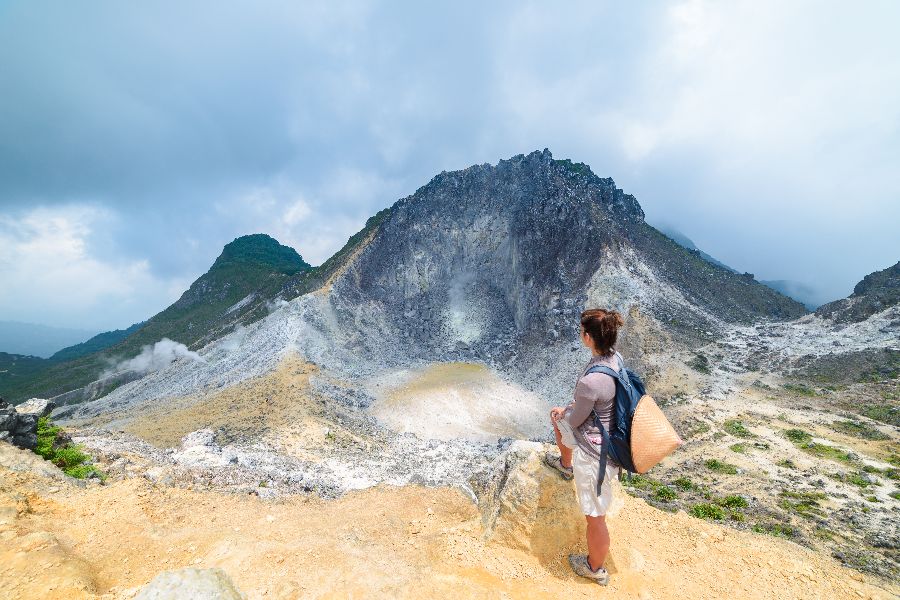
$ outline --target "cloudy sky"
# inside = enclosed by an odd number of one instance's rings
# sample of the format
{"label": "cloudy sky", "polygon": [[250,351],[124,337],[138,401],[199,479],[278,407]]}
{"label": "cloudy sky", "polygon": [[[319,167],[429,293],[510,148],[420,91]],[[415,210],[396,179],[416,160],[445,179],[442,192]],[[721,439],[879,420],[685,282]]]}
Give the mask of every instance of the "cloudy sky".
{"label": "cloudy sky", "polygon": [[367,217],[426,183],[434,174],[549,147],[556,157],[582,161],[639,199],[651,223],[675,227],[715,257],[760,279],[794,279],[818,289],[823,300],[846,296],[862,275],[900,260],[900,35],[900,3],[783,1],[636,3],[606,2],[302,2],[48,2],[0,1],[0,319],[99,330],[124,327],[162,310],[211,264],[225,243],[239,235],[262,231],[297,249],[310,263],[319,264],[361,227]]}

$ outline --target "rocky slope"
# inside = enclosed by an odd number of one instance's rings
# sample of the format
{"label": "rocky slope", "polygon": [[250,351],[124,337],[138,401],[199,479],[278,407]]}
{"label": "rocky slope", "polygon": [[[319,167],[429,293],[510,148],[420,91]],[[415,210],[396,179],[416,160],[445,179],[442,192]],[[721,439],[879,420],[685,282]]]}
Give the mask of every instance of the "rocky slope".
{"label": "rocky slope", "polygon": [[858,322],[862,321],[873,315],[900,303],[900,261],[892,266],[880,271],[874,272],[868,275],[854,287],[854,291],[848,298],[825,304],[815,311],[817,315],[831,320],[837,323]]}

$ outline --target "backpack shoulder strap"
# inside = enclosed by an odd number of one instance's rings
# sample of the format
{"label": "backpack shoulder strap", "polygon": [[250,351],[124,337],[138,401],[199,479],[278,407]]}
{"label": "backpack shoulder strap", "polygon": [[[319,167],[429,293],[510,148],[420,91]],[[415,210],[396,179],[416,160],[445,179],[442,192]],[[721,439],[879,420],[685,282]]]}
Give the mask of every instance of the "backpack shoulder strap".
{"label": "backpack shoulder strap", "polygon": [[609,367],[601,365],[594,365],[585,371],[584,375],[595,373],[603,373],[611,376],[615,379],[618,379],[620,374]]}

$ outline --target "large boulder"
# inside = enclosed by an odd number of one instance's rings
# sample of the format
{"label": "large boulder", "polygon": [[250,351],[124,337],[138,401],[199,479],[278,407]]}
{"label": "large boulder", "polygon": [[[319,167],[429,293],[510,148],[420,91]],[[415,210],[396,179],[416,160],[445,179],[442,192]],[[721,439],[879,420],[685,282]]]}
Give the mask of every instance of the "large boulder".
{"label": "large boulder", "polygon": [[56,404],[52,400],[37,398],[32,398],[16,406],[15,409],[20,415],[33,415],[37,418],[43,417],[48,415],[56,408]]}
{"label": "large boulder", "polygon": [[[471,483],[479,502],[485,538],[508,547],[528,552],[543,560],[549,560],[584,546],[585,519],[577,503],[572,482],[563,480],[558,473],[544,464],[542,460],[545,452],[554,448],[550,445],[518,440],[512,443],[509,448],[493,462],[490,469],[474,476]],[[613,484],[614,500],[607,518],[613,518],[623,504],[621,487],[615,480]]]}
{"label": "large boulder", "polygon": [[140,590],[134,600],[179,600],[183,599],[200,600],[246,600],[246,596],[238,590],[225,571],[218,568],[203,569],[189,568],[185,568],[177,570],[164,572],[159,574]]}
{"label": "large boulder", "polygon": [[24,449],[33,450],[38,442],[36,433],[38,416],[35,414],[21,413],[13,406],[0,399],[0,441],[6,441]]}

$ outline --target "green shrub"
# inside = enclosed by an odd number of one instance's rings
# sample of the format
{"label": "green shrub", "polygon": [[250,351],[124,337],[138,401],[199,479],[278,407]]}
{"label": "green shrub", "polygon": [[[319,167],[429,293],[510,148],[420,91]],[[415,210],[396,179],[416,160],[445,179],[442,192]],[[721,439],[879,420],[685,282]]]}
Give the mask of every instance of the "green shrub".
{"label": "green shrub", "polygon": [[867,407],[862,410],[861,414],[871,419],[892,425],[896,427],[900,427],[900,407],[884,404],[886,405],[876,405]]}
{"label": "green shrub", "polygon": [[700,503],[691,507],[689,512],[692,516],[703,519],[708,519],[721,520],[725,518],[725,513],[721,506],[710,503]]}
{"label": "green shrub", "polygon": [[849,463],[854,462],[849,452],[833,446],[812,442],[799,445],[800,449],[807,453],[817,457]]}
{"label": "green shrub", "polygon": [[688,491],[695,488],[695,485],[687,478],[683,476],[677,478],[673,483],[676,487],[683,491]]}
{"label": "green shrub", "polygon": [[726,420],[723,426],[726,432],[736,437],[745,438],[752,438],[756,436],[753,433],[747,429],[741,421],[736,419]]}
{"label": "green shrub", "polygon": [[34,451],[45,459],[52,462],[68,475],[77,478],[82,479],[92,476],[98,476],[101,480],[105,479],[105,474],[94,466],[88,463],[90,456],[84,453],[79,446],[67,443],[60,446],[57,442],[61,428],[52,424],[47,416],[39,418],[37,425],[37,444]]}
{"label": "green shrub", "polygon": [[897,500],[900,500],[900,490],[896,490],[890,493],[890,497],[891,497]]}
{"label": "green shrub", "polygon": [[745,508],[748,506],[748,502],[743,496],[737,495],[731,495],[723,498],[717,501],[717,504],[730,509]]}
{"label": "green shrub", "polygon": [[846,475],[842,480],[846,482],[861,488],[866,488],[873,484],[862,472],[858,472],[856,473],[850,473]]}
{"label": "green shrub", "polygon": [[642,490],[653,490],[662,485],[660,482],[639,474],[636,474],[631,477],[631,482],[626,481],[625,483],[631,487]]}
{"label": "green shrub", "polygon": [[793,469],[797,469],[796,465],[792,460],[788,459],[784,459],[782,460],[777,462],[776,465],[785,468]]}
{"label": "green shrub", "polygon": [[783,491],[780,493],[781,499],[778,504],[785,510],[789,512],[793,512],[805,517],[810,517],[814,515],[822,516],[824,513],[820,507],[819,501],[824,499],[826,495],[820,492],[803,492]]}
{"label": "green shrub", "polygon": [[788,429],[790,430],[785,430],[784,435],[792,442],[796,444],[806,443],[811,441],[812,437],[809,433],[799,429]]}
{"label": "green shrub", "polygon": [[741,443],[737,443],[730,446],[729,445],[729,449],[737,453],[741,454],[745,454],[747,448],[745,444]]}
{"label": "green shrub", "polygon": [[872,440],[885,440],[891,438],[879,430],[860,421],[852,420],[846,420],[842,421],[837,421],[831,424],[831,428],[838,432],[863,439]]}
{"label": "green shrub", "polygon": [[818,396],[815,390],[805,384],[801,383],[787,383],[782,385],[783,388],[788,391],[801,396],[811,397]]}
{"label": "green shrub", "polygon": [[710,459],[705,462],[705,466],[709,469],[718,473],[729,474],[737,474],[737,467],[729,463],[723,462],[716,459]]}
{"label": "green shrub", "polygon": [[735,510],[731,510],[730,513],[730,519],[734,521],[740,522],[744,522],[745,520],[745,515],[742,513]]}
{"label": "green shrub", "polygon": [[659,486],[655,491],[653,495],[654,499],[663,502],[670,502],[678,497],[677,493],[671,488],[667,486]]}

